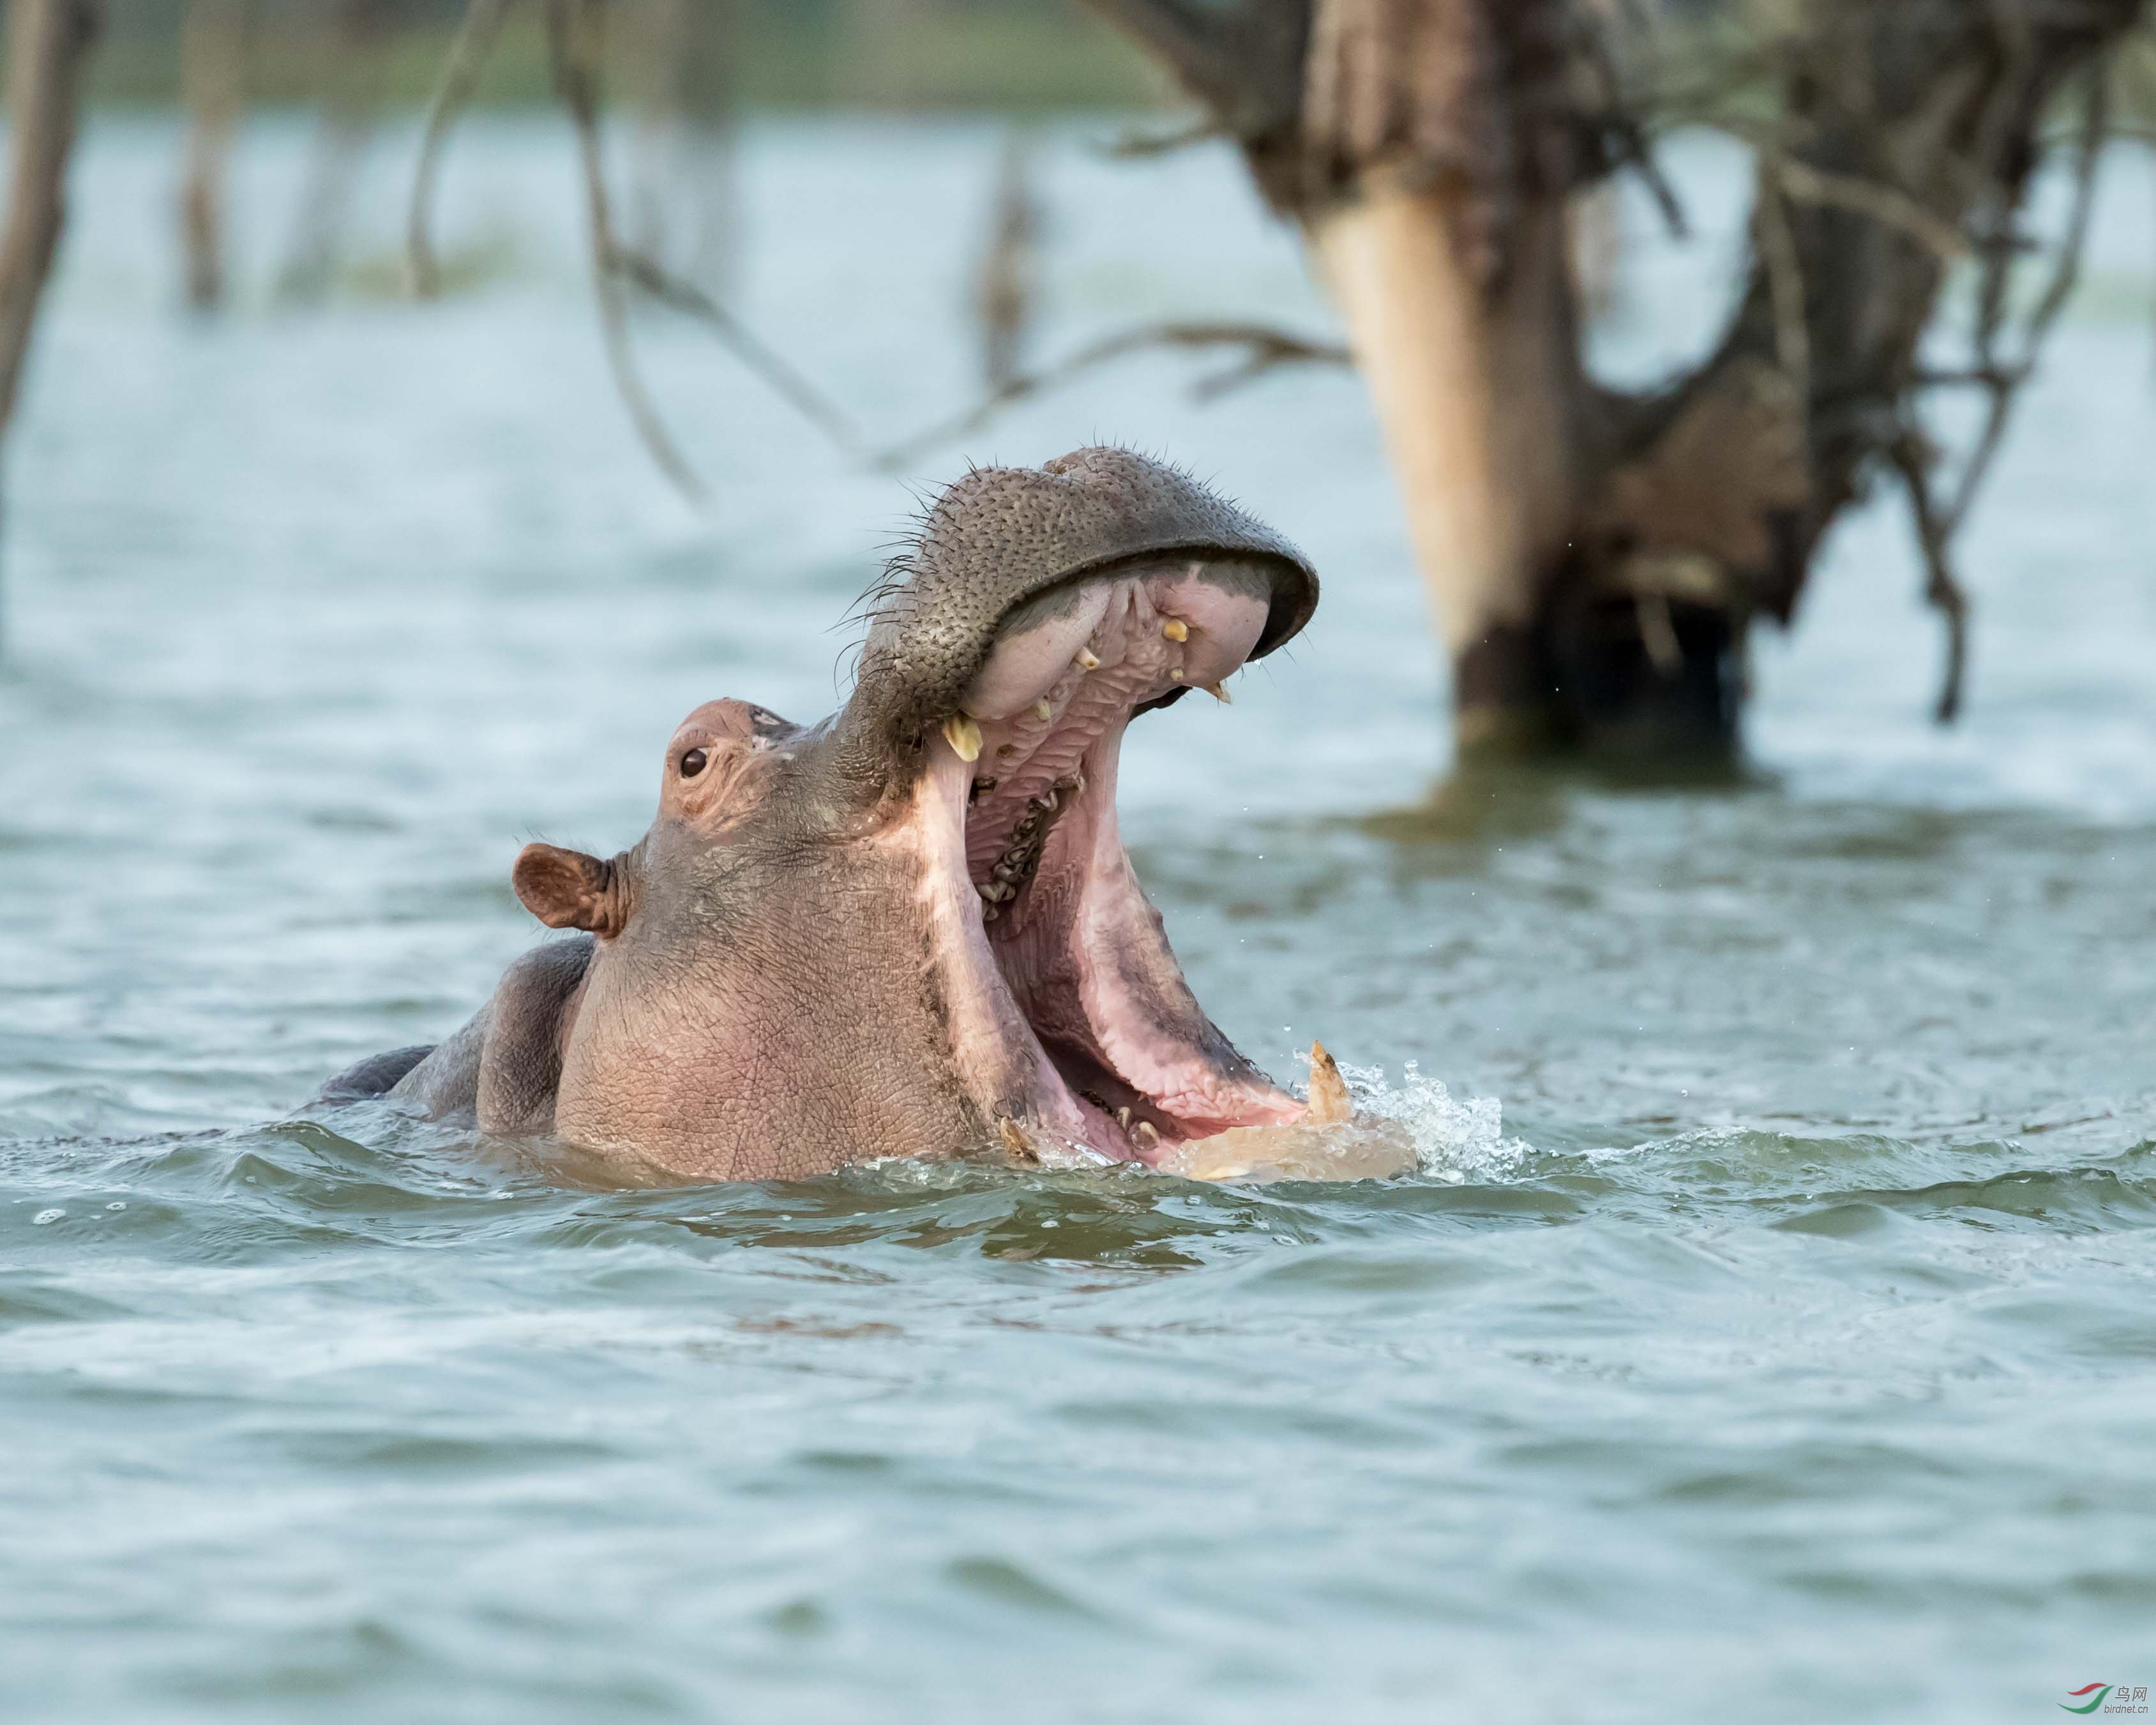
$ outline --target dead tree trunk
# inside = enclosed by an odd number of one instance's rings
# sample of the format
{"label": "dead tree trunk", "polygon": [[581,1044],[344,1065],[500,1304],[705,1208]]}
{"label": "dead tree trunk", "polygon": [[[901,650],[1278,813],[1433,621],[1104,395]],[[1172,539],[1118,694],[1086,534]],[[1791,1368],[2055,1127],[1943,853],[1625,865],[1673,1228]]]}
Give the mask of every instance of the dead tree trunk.
{"label": "dead tree trunk", "polygon": [[81,71],[102,21],[96,0],[10,0],[7,13],[8,107],[12,148],[5,227],[0,229],[0,436],[12,419],[37,313],[64,224],[66,172],[75,135]]}
{"label": "dead tree trunk", "polygon": [[199,311],[216,310],[225,300],[226,170],[231,136],[241,104],[244,71],[247,0],[192,0],[182,28],[181,47],[182,95],[190,121],[178,211],[188,305]]}
{"label": "dead tree trunk", "polygon": [[0,447],[12,419],[38,309],[64,226],[66,174],[76,131],[81,73],[102,21],[97,0],[10,0],[7,13],[7,105],[12,146],[4,228],[0,228]]}
{"label": "dead tree trunk", "polygon": [[[1719,348],[1692,376],[1648,398],[1601,389],[1585,372],[1566,239],[1567,201],[1595,178],[1630,164],[1648,173],[1641,116],[1621,97],[1601,8],[1580,0],[1087,0],[1150,49],[1235,140],[1271,205],[1296,221],[1342,315],[1377,408],[1419,563],[1452,660],[1461,742],[1608,742],[1656,753],[1735,740],[1747,629],[1758,615],[1789,620],[1826,527],[1876,471],[1901,470],[1917,498],[1935,600],[1957,624],[1961,608],[1942,550],[1959,514],[1932,505],[1925,475],[1933,454],[1915,431],[1918,344],[1954,257],[1977,257],[2000,305],[2041,122],[2060,88],[2137,23],[2143,0],[1796,0],[1774,7],[1737,62],[1707,67],[1700,103],[1663,93],[1648,118],[1688,118],[1755,133],[1761,162],[1746,285]],[[1986,352],[1999,411],[2014,382]]]}

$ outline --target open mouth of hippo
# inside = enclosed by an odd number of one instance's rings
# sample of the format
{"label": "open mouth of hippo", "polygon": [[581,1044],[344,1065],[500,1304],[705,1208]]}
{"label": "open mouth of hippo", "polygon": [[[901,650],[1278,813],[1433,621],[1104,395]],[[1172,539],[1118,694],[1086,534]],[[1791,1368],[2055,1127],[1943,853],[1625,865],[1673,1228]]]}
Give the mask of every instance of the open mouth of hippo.
{"label": "open mouth of hippo", "polygon": [[998,621],[956,711],[928,735],[921,812],[937,920],[963,947],[953,1004],[957,1037],[988,1036],[1031,1063],[1037,1076],[1026,1116],[1004,1127],[1005,1142],[1022,1149],[1030,1124],[1116,1158],[1152,1161],[1173,1146],[1234,1128],[1299,1119],[1304,1106],[1241,1057],[1199,1007],[1132,869],[1119,831],[1116,799],[1121,744],[1132,718],[1197,690],[1228,701],[1227,679],[1301,626],[1315,597],[1305,572],[1276,557],[1188,554],[1142,558],[1075,576],[1021,599]]}

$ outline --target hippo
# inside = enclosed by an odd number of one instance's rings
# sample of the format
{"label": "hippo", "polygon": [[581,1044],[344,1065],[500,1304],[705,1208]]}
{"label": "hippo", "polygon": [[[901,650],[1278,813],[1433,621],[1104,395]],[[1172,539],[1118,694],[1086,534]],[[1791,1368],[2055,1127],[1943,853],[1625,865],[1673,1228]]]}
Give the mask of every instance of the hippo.
{"label": "hippo", "polygon": [[387,1096],[495,1136],[557,1138],[690,1181],[807,1178],[869,1158],[941,1158],[980,1149],[1038,1159],[1050,1148],[1150,1165],[1215,1135],[1317,1117],[1237,1051],[1196,1001],[1124,850],[1115,804],[1120,745],[1129,722],[1199,690],[1227,701],[1226,678],[1301,631],[1318,602],[1317,574],[1289,542],[1177,469],[1121,449],[1090,447],[1032,469],[977,469],[942,492],[865,603],[869,625],[851,694],[837,714],[805,728],[741,700],[714,700],[686,716],[665,749],[657,818],[634,846],[607,860],[536,842],[515,860],[513,890],[540,922],[571,932],[515,961],[487,1004],[446,1042],[374,1056],[329,1081],[317,1101]]}

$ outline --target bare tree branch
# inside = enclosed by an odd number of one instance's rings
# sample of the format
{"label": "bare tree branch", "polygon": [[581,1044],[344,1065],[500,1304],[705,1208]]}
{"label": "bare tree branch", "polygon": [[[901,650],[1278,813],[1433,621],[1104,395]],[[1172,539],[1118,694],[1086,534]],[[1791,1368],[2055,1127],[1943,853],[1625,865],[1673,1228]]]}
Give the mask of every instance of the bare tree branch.
{"label": "bare tree branch", "polygon": [[1171,154],[1223,137],[1226,135],[1217,121],[1202,119],[1164,131],[1130,131],[1091,146],[1095,154],[1113,160],[1142,160]]}
{"label": "bare tree branch", "polygon": [[408,208],[407,234],[407,270],[409,290],[418,298],[437,298],[441,290],[440,269],[431,240],[433,203],[442,159],[450,134],[466,105],[516,0],[470,0],[430,100]]}
{"label": "bare tree branch", "polygon": [[1280,367],[1297,364],[1352,365],[1353,357],[1345,346],[1320,341],[1264,326],[1229,322],[1167,322],[1122,331],[1093,341],[1047,371],[1017,377],[966,413],[888,448],[877,459],[885,470],[899,469],[927,451],[977,432],[1014,403],[1065,385],[1087,372],[1151,348],[1204,349],[1234,346],[1248,350],[1242,364],[1198,386],[1200,399],[1211,399]]}
{"label": "bare tree branch", "polygon": [[1633,169],[1651,196],[1671,236],[1679,240],[1688,237],[1688,224],[1680,198],[1661,171],[1645,127],[1626,97],[1622,75],[1608,33],[1599,20],[1589,19],[1584,33],[1589,59],[1608,110],[1601,118],[1602,128],[1619,160]]}
{"label": "bare tree branch", "polygon": [[865,458],[865,445],[850,418],[805,377],[701,290],[671,275],[644,254],[615,244],[610,253],[612,269],[656,302],[705,324],[726,347],[800,413],[824,432],[840,449],[856,458]]}
{"label": "bare tree branch", "polygon": [[1918,433],[1907,428],[1886,452],[1906,485],[1927,575],[1925,598],[1941,614],[1947,636],[1946,662],[1933,716],[1941,726],[1957,720],[1963,700],[1968,656],[1969,604],[1966,593],[1952,570],[1948,551],[1952,531],[1936,508],[1928,481],[1932,453]]}
{"label": "bare tree branch", "polygon": [[[2109,83],[2105,65],[2098,61],[2088,72],[2080,145],[2076,157],[2074,203],[2047,286],[2027,319],[2020,342],[2021,357],[2015,366],[2000,367],[1993,358],[1988,337],[1979,343],[1979,362],[1994,369],[2000,381],[1992,387],[1985,423],[1941,521],[1945,538],[1950,542],[1964,522],[2003,439],[2018,388],[2030,372],[2036,355],[2076,285],[2094,203],[2097,175],[2108,124]],[[1996,312],[1987,307],[1986,315],[1995,328]],[[2009,266],[2002,264],[1997,273],[2002,278]]]}
{"label": "bare tree branch", "polygon": [[1973,250],[1968,239],[1955,226],[1935,216],[1912,198],[1892,186],[1852,175],[1830,172],[1785,156],[1773,157],[1773,167],[1784,193],[1796,202],[1839,208],[1861,213],[1905,233],[1932,249],[1944,261],[1951,263],[1967,256]]}
{"label": "bare tree branch", "polygon": [[674,443],[643,382],[628,329],[628,311],[604,172],[598,126],[605,0],[548,0],[547,24],[556,90],[573,121],[579,146],[585,193],[593,275],[606,353],[619,391],[646,449],[685,498],[700,506],[706,501],[705,487]]}
{"label": "bare tree branch", "polygon": [[[702,290],[675,277],[649,256],[619,241],[605,172],[600,128],[606,18],[611,0],[548,0],[545,16],[555,90],[576,130],[584,194],[591,271],[608,368],[640,440],[672,484],[692,503],[706,501],[706,488],[670,433],[637,365],[629,322],[631,290],[704,325],[740,360],[855,459],[865,459],[862,441],[846,414]],[[424,297],[439,291],[439,275],[429,235],[431,201],[443,146],[516,0],[470,0],[455,44],[434,92],[408,218],[408,264],[413,292]]]}

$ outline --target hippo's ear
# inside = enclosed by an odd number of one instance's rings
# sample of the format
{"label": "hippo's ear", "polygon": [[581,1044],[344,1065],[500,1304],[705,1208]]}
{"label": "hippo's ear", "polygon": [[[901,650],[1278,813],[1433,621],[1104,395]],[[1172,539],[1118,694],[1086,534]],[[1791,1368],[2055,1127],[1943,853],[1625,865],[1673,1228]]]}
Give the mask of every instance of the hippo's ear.
{"label": "hippo's ear", "polygon": [[607,938],[619,934],[627,920],[627,905],[619,868],[613,863],[543,843],[532,843],[521,850],[512,870],[512,886],[522,904],[543,922],[554,928],[576,927]]}

